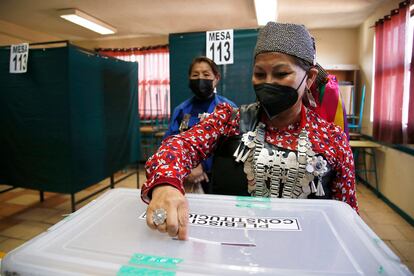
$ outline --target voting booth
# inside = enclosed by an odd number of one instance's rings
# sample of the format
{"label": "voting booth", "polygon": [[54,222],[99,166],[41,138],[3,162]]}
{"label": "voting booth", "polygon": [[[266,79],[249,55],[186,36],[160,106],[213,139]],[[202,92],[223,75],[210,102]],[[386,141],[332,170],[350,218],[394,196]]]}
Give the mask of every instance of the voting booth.
{"label": "voting booth", "polygon": [[146,225],[145,216],[146,206],[140,199],[140,190],[115,188],[50,228],[47,231],[7,254],[2,261],[1,269],[2,275],[253,275],[411,275],[408,269],[347,204],[334,200],[280,199],[203,195],[188,195],[190,211],[189,222],[189,240],[179,241],[157,231],[150,230]]}
{"label": "voting booth", "polygon": [[101,181],[130,164],[136,163],[139,157],[138,79],[138,64],[97,55],[66,42],[31,44],[25,44],[0,47],[0,128],[2,132],[0,136],[0,181],[11,186],[73,195],[82,190]]}

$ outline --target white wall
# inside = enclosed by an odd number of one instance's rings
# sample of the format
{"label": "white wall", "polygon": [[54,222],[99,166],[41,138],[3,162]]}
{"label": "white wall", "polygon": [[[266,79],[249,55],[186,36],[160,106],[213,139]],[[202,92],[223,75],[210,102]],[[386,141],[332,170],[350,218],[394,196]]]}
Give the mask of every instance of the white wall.
{"label": "white wall", "polygon": [[[413,182],[414,176],[414,156],[386,146],[383,146],[376,151],[378,176],[379,180],[379,191],[389,200],[400,208],[412,218],[414,218],[414,200],[413,202],[414,188]],[[368,181],[374,186],[375,180],[372,174]]]}
{"label": "white wall", "polygon": [[309,32],[314,36],[316,42],[317,58],[318,63],[324,66],[336,64],[358,64],[358,49],[354,46],[358,45],[358,28],[348,28],[344,29],[314,29]]}

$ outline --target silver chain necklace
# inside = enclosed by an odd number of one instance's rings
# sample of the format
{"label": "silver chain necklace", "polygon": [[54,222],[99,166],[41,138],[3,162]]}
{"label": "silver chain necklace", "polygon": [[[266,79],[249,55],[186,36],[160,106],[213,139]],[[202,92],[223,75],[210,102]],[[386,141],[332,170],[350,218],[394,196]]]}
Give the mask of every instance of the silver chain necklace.
{"label": "silver chain necklace", "polygon": [[[303,127],[298,138],[297,155],[292,151],[287,154],[285,151],[276,149],[265,141],[265,125],[260,122],[254,131],[250,131],[243,134],[241,141],[234,154],[236,162],[244,162],[244,170],[249,184],[247,189],[252,196],[271,197],[294,198],[306,198],[311,192],[319,196],[325,195],[322,184],[322,176],[326,174],[328,170],[327,163],[321,156],[316,156],[312,149],[312,145],[308,137],[308,132]],[[317,187],[313,180],[317,176]]]}

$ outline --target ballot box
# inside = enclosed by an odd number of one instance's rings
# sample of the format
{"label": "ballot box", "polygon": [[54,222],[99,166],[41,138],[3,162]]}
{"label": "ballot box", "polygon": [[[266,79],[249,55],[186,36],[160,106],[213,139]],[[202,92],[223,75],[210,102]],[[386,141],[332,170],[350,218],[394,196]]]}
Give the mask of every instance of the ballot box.
{"label": "ballot box", "polygon": [[140,190],[128,189],[114,189],[106,193],[41,234],[4,256],[1,267],[2,275],[192,275],[408,275],[412,275],[396,256],[346,203],[331,200],[279,199],[187,194],[189,204],[189,239],[185,241],[177,240],[148,228],[145,219],[146,205],[140,200]]}

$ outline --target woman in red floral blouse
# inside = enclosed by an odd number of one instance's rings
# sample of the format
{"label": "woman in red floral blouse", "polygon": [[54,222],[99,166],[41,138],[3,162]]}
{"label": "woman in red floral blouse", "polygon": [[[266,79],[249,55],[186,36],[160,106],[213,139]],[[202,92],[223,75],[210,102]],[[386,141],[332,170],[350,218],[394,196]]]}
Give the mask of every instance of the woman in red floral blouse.
{"label": "woman in red floral blouse", "polygon": [[[184,195],[183,180],[190,172],[195,167],[214,152],[218,164],[213,169],[213,174],[217,171],[216,193],[286,198],[323,198],[340,200],[349,204],[354,210],[358,211],[357,201],[355,193],[355,181],[353,157],[346,136],[339,127],[322,119],[315,113],[304,106],[302,101],[317,76],[314,41],[304,26],[270,22],[260,31],[256,46],[252,82],[259,102],[236,109],[227,104],[220,104],[210,116],[186,132],[164,140],[160,148],[146,163],[147,180],[142,189],[142,199],[149,204],[147,211],[147,223],[149,227],[182,239],[187,238],[188,206]],[[239,181],[231,176],[220,183],[220,178],[227,174],[242,175],[243,180]],[[226,155],[230,148],[233,156]],[[230,156],[233,163],[227,163]]]}

